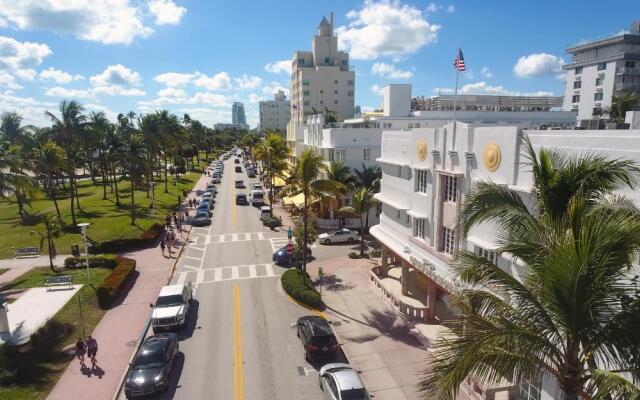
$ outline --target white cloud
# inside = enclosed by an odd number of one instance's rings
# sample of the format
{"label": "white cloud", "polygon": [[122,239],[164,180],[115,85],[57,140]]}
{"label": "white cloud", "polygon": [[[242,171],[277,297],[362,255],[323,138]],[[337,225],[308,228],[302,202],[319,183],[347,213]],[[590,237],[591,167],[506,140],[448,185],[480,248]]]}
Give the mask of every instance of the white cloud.
{"label": "white cloud", "polygon": [[377,62],[372,65],[371,72],[372,74],[391,79],[410,79],[414,75],[412,71],[398,69],[395,65],[391,64],[387,64],[382,62]]}
{"label": "white cloud", "polygon": [[447,5],[446,11],[449,13],[454,13],[455,11],[455,6],[453,5],[449,5],[448,7]]}
{"label": "white cloud", "polygon": [[290,96],[290,90],[287,88],[276,82],[271,82],[269,85],[265,86],[261,89],[264,94],[267,95],[272,95],[276,94],[280,90],[284,92],[286,96]]}
{"label": "white cloud", "polygon": [[493,74],[488,67],[483,67],[481,70],[481,75],[488,79],[489,79],[493,78]]}
{"label": "white cloud", "polygon": [[429,12],[432,13],[436,12],[442,7],[435,3],[429,3],[429,4],[426,9],[428,13]]}
{"label": "white cloud", "polygon": [[169,104],[203,104],[211,106],[230,106],[229,102],[226,96],[220,94],[208,92],[198,92],[191,96],[182,96],[182,92],[179,88],[180,91],[171,93],[169,92],[164,93],[164,95],[152,100],[147,100],[139,101],[138,104],[139,108],[149,110]]}
{"label": "white cloud", "polygon": [[39,79],[42,81],[51,81],[55,82],[59,84],[66,84],[71,82],[75,80],[81,80],[86,79],[81,75],[72,75],[66,72],[52,68],[45,69],[47,70],[42,70],[39,74]]}
{"label": "white cloud", "polygon": [[262,83],[262,79],[256,76],[249,76],[245,74],[244,74],[239,78],[235,78],[235,80],[239,87],[243,89],[255,89],[261,85]]}
{"label": "white cloud", "polygon": [[340,49],[349,50],[351,59],[375,59],[382,56],[393,57],[400,57],[415,53],[421,48],[437,40],[437,33],[442,26],[428,23],[420,10],[412,6],[401,4],[399,0],[366,0],[361,10],[350,10],[346,15],[350,21],[348,26],[342,26],[336,29]]}
{"label": "white cloud", "polygon": [[0,86],[10,89],[14,90],[18,90],[23,88],[24,87],[20,85],[15,82],[15,77],[12,75],[6,72],[2,71],[0,71]]}
{"label": "white cloud", "polygon": [[371,88],[372,92],[379,96],[383,96],[384,92],[384,87],[381,86],[377,84],[374,84]]}
{"label": "white cloud", "polygon": [[91,104],[84,104],[83,106],[86,110],[90,111],[99,112],[103,112],[108,119],[112,121],[118,120],[117,119],[117,117],[118,113],[117,113],[105,106],[98,104],[93,104],[89,103]]}
{"label": "white cloud", "polygon": [[90,78],[90,81],[93,86],[127,85],[133,85],[141,83],[141,78],[139,73],[119,64],[108,66],[103,72]]}
{"label": "white cloud", "polygon": [[70,34],[80,39],[108,44],[120,43],[129,44],[139,37],[144,38],[149,36],[154,31],[143,23],[140,9],[127,0],[78,0],[74,1],[46,0],[32,1],[0,0],[0,19],[5,21],[5,25],[9,25],[21,30],[46,30],[64,34]]}
{"label": "white cloud", "polygon": [[519,77],[524,78],[558,75],[562,74],[562,65],[564,64],[564,60],[560,57],[545,53],[535,53],[526,56],[520,57],[513,69],[514,74]]}
{"label": "white cloud", "polygon": [[146,91],[136,88],[125,88],[115,85],[110,86],[102,86],[96,87],[91,89],[92,93],[98,94],[102,94],[112,96],[142,96],[146,95]]}
{"label": "white cloud", "polygon": [[255,93],[251,93],[249,96],[249,102],[254,103],[256,103],[265,100],[265,98],[260,96]]}
{"label": "white cloud", "polygon": [[76,98],[90,98],[94,96],[91,90],[71,89],[66,88],[62,87],[53,87],[46,90],[45,95],[53,97]]}
{"label": "white cloud", "polygon": [[172,87],[182,86],[187,84],[191,82],[195,76],[194,74],[186,73],[182,73],[169,72],[154,76],[154,80],[167,86]]}
{"label": "white cloud", "polygon": [[221,72],[217,74],[210,77],[202,73],[196,72],[196,79],[192,81],[195,86],[203,87],[208,90],[227,90],[231,88],[231,82],[229,76],[226,72]]}
{"label": "white cloud", "polygon": [[155,24],[160,25],[175,25],[179,24],[187,9],[178,5],[172,0],[153,0],[148,3],[149,10],[155,17]]}
{"label": "white cloud", "polygon": [[[0,70],[6,70],[23,79],[32,81],[37,73],[33,68],[41,64],[47,56],[52,54],[51,49],[45,44],[30,42],[20,42],[10,37],[0,36]],[[0,11],[3,6],[0,3]]]}
{"label": "white cloud", "polygon": [[277,73],[285,73],[290,74],[291,72],[291,60],[282,60],[278,61],[272,62],[266,64],[264,68],[266,72]]}
{"label": "white cloud", "polygon": [[50,123],[45,118],[45,111],[55,110],[57,103],[53,102],[44,102],[31,97],[23,97],[17,96],[10,90],[0,92],[0,110],[19,113],[23,118],[23,123],[39,126],[44,126]]}
{"label": "white cloud", "polygon": [[181,89],[170,87],[158,91],[158,93],[157,93],[159,97],[185,97],[187,96],[186,92],[182,89]]}

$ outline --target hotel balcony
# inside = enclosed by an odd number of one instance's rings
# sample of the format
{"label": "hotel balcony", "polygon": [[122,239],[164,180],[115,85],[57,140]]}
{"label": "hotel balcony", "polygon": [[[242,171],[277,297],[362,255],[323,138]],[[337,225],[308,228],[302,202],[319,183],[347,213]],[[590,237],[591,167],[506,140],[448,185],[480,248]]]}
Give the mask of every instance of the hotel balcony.
{"label": "hotel balcony", "polygon": [[640,83],[616,83],[615,87],[616,91],[640,91]]}

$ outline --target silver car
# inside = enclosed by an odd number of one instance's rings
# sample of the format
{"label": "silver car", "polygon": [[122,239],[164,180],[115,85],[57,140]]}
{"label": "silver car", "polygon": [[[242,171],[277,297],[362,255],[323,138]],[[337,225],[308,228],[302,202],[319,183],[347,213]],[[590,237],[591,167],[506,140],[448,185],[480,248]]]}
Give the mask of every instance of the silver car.
{"label": "silver car", "polygon": [[357,373],[349,364],[341,363],[330,363],[322,367],[319,372],[320,386],[324,393],[326,399],[335,400],[367,400],[371,399],[363,385]]}
{"label": "silver car", "polygon": [[322,234],[318,236],[319,242],[326,245],[334,243],[353,243],[359,240],[359,236],[357,232],[344,228],[343,229],[333,230]]}

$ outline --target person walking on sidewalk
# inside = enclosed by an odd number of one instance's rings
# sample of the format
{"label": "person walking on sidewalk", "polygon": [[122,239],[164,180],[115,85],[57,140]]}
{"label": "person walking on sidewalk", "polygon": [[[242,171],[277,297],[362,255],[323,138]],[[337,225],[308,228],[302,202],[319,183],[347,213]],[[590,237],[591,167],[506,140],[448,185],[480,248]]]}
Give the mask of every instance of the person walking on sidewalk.
{"label": "person walking on sidewalk", "polygon": [[287,236],[289,241],[291,241],[293,236],[293,231],[291,227],[289,225],[287,232]]}
{"label": "person walking on sidewalk", "polygon": [[165,242],[163,238],[160,243],[160,246],[163,257],[165,254]]}
{"label": "person walking on sidewalk", "polygon": [[82,338],[79,338],[75,346],[75,352],[76,356],[80,362],[81,366],[84,367],[85,363],[84,359],[85,351],[85,343]]}
{"label": "person walking on sidewalk", "polygon": [[96,339],[89,335],[86,340],[86,342],[87,354],[90,359],[93,365],[97,364],[96,363],[96,358],[98,349],[98,345]]}

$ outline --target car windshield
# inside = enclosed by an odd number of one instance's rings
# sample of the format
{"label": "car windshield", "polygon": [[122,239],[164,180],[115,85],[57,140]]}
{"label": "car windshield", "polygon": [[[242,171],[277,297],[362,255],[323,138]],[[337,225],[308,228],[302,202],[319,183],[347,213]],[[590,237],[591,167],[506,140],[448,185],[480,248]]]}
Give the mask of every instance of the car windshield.
{"label": "car windshield", "polygon": [[348,389],[346,390],[342,390],[341,393],[341,399],[344,400],[368,400],[367,392],[363,389]]}
{"label": "car windshield", "polygon": [[322,335],[320,336],[315,336],[312,338],[312,342],[317,346],[327,346],[335,344],[335,341],[331,335]]}
{"label": "car windshield", "polygon": [[156,305],[156,307],[171,307],[180,305],[183,303],[183,299],[182,295],[171,295],[167,296],[162,296],[158,298]]}
{"label": "car windshield", "polygon": [[133,364],[132,368],[140,370],[143,369],[155,368],[163,365],[164,363],[163,351],[147,351],[143,348],[138,354]]}

